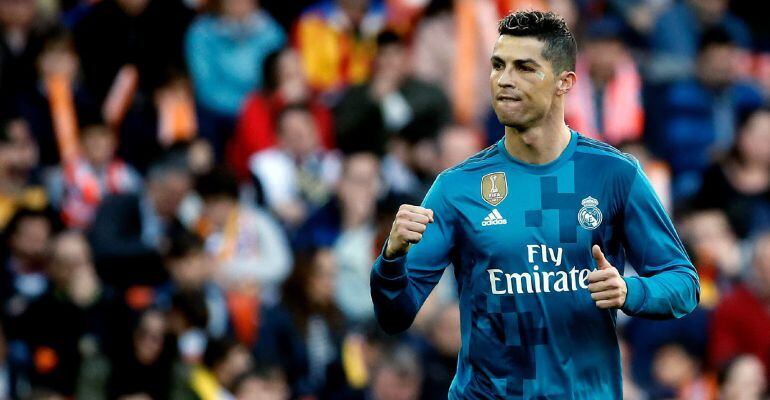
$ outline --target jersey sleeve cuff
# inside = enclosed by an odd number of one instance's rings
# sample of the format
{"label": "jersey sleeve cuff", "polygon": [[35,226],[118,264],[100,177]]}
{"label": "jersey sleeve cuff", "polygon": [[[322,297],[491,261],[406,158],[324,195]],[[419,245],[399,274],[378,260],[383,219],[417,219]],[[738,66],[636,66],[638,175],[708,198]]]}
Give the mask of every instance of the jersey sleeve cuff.
{"label": "jersey sleeve cuff", "polygon": [[385,250],[387,247],[387,239],[384,244],[380,255],[375,263],[375,271],[381,276],[387,279],[397,279],[402,277],[406,274],[405,263],[406,254],[392,259],[385,258]]}
{"label": "jersey sleeve cuff", "polygon": [[646,289],[640,277],[633,276],[635,277],[624,277],[627,287],[626,301],[621,309],[627,314],[632,315],[638,313],[641,309],[646,298]]}

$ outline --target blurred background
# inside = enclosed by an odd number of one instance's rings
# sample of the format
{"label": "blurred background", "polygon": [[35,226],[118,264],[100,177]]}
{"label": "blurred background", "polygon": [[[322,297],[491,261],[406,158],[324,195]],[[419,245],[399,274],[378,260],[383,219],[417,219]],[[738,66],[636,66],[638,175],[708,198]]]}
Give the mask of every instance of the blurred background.
{"label": "blurred background", "polygon": [[579,41],[578,84],[568,96],[566,119],[572,128],[637,156],[671,216],[700,274],[702,289],[700,308],[681,320],[660,322],[618,316],[618,331],[623,352],[625,399],[761,399],[766,397],[770,375],[770,107],[770,27],[762,2],[705,0],[0,0],[0,399],[299,399],[446,400],[460,342],[456,288],[448,271],[406,334],[387,337],[373,322],[368,275],[400,203],[419,203],[437,174],[499,139],[503,134],[489,103],[489,58],[499,18],[518,8],[553,10],[564,17]]}

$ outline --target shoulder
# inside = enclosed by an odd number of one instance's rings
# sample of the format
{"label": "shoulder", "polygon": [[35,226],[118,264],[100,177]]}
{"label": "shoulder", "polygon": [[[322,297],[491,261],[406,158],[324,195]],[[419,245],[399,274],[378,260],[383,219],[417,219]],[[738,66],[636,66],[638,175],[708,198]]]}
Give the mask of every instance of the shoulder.
{"label": "shoulder", "polygon": [[590,157],[597,157],[601,158],[602,162],[610,166],[624,169],[631,169],[635,170],[641,167],[638,160],[630,154],[622,152],[613,146],[601,141],[586,137],[582,135],[578,135],[576,152],[583,156]]}
{"label": "shoulder", "polygon": [[116,194],[107,196],[101,204],[101,208],[111,210],[126,210],[132,208],[139,208],[140,199],[138,194],[132,193],[125,194]]}
{"label": "shoulder", "polygon": [[628,193],[639,175],[643,175],[642,168],[637,159],[631,155],[623,152],[609,144],[579,135],[574,157],[576,170],[580,170],[582,174],[590,175],[592,179],[600,179],[604,181],[615,182],[612,186],[617,188],[622,193]]}
{"label": "shoulder", "polygon": [[267,35],[274,39],[282,39],[284,36],[284,30],[276,20],[267,12],[263,10],[258,10],[255,15],[255,19],[257,23],[261,28],[258,33],[261,35]]}
{"label": "shoulder", "polygon": [[733,93],[738,99],[740,103],[748,103],[749,106],[754,106],[759,107],[762,103],[762,97],[761,90],[757,86],[752,83],[748,81],[740,81],[733,86]]}
{"label": "shoulder", "polygon": [[192,22],[189,27],[186,35],[189,40],[203,40],[210,37],[215,27],[215,20],[212,16],[207,14],[203,14],[195,18]]}
{"label": "shoulder", "polygon": [[445,205],[450,206],[456,202],[451,197],[461,196],[456,189],[474,179],[478,180],[478,171],[489,170],[490,166],[499,163],[499,152],[497,144],[493,144],[462,162],[455,166],[445,170],[438,175],[431,188],[426,196],[435,199],[441,198]]}
{"label": "shoulder", "polygon": [[249,161],[251,169],[255,171],[265,169],[263,168],[278,167],[285,168],[291,165],[291,158],[284,152],[274,147],[273,147],[259,151],[252,156]]}

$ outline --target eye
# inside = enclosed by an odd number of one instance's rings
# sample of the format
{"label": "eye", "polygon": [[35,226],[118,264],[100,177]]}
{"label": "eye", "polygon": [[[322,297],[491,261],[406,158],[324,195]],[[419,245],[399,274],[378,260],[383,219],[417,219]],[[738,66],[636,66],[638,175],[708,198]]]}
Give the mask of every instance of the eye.
{"label": "eye", "polygon": [[536,70],[533,68],[528,66],[522,65],[521,65],[517,68],[521,71],[526,72],[533,72]]}
{"label": "eye", "polygon": [[502,70],[504,67],[503,63],[497,61],[493,61],[492,64],[493,69],[498,70]]}

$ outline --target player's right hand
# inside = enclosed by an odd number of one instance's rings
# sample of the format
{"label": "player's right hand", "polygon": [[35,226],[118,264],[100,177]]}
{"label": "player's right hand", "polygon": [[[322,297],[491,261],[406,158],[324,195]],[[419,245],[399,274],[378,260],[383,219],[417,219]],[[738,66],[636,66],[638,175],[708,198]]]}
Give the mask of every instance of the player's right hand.
{"label": "player's right hand", "polygon": [[428,224],[434,221],[433,211],[419,206],[404,204],[399,207],[390,234],[384,256],[388,259],[396,258],[406,254],[411,244],[418,243],[426,229]]}

